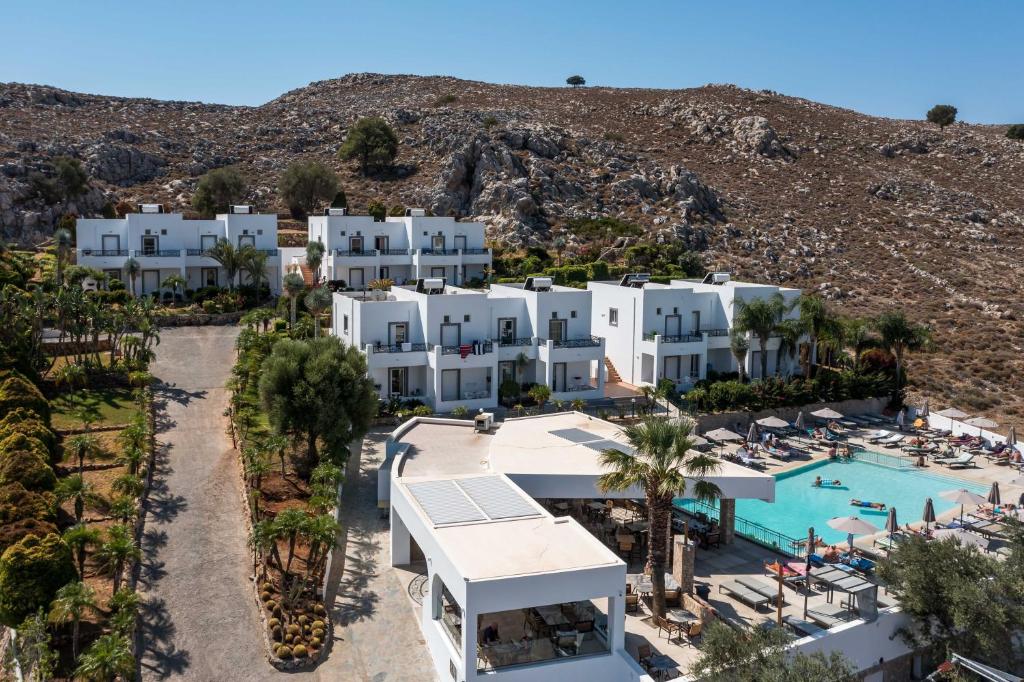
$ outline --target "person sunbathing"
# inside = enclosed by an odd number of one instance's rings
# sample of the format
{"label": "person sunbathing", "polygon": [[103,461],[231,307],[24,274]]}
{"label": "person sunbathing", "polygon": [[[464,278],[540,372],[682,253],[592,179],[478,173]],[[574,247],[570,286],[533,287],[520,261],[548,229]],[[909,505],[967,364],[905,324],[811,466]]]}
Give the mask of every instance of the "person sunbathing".
{"label": "person sunbathing", "polygon": [[820,427],[815,427],[812,433],[812,437],[816,439],[820,439],[824,438],[824,433]]}
{"label": "person sunbathing", "polygon": [[835,563],[839,561],[839,557],[840,553],[835,545],[831,545],[824,553],[822,559],[827,563]]}

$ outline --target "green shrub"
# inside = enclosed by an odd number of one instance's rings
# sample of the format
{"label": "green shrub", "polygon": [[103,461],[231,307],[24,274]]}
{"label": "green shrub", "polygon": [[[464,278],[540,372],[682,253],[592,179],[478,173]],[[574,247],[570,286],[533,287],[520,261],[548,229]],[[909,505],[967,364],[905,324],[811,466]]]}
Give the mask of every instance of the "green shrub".
{"label": "green shrub", "polygon": [[14,433],[0,441],[0,460],[7,454],[22,451],[27,451],[37,455],[44,461],[50,461],[51,454],[42,441],[34,437],[26,435],[23,433]]}
{"label": "green shrub", "polygon": [[30,534],[5,550],[0,560],[0,623],[12,627],[19,625],[26,617],[41,608],[48,608],[58,589],[77,577],[71,550],[57,534],[49,534],[41,539]]}
{"label": "green shrub", "polygon": [[49,404],[37,387],[23,375],[12,370],[0,374],[0,414],[5,415],[21,406],[36,413],[45,424],[50,424],[50,409]]}
{"label": "green shrub", "polygon": [[0,442],[15,434],[22,434],[28,437],[36,439],[42,443],[51,456],[57,454],[55,434],[43,421],[36,412],[23,407],[19,407],[5,414],[0,421]]}
{"label": "green shrub", "polygon": [[465,418],[468,414],[469,411],[467,407],[462,405],[459,405],[452,409],[451,414],[454,417],[460,419]]}
{"label": "green shrub", "polygon": [[25,486],[29,490],[52,490],[56,484],[56,476],[46,460],[37,453],[30,450],[16,450],[16,451],[0,454],[0,485],[18,482]]}
{"label": "green shrub", "polygon": [[24,485],[19,482],[0,485],[0,526],[20,520],[29,518],[47,521],[52,521],[54,517],[53,511],[52,496],[28,490]]}
{"label": "green shrub", "polygon": [[425,417],[433,415],[433,409],[426,405],[421,405],[416,407],[412,411],[413,416]]}
{"label": "green shrub", "polygon": [[487,115],[482,119],[482,123],[485,128],[490,128],[498,124],[498,119],[492,115]]}
{"label": "green shrub", "polygon": [[204,300],[201,304],[204,313],[211,314],[215,314],[217,311],[217,303],[213,300]]}
{"label": "green shrub", "polygon": [[437,97],[434,102],[434,106],[443,106],[454,103],[459,99],[455,94],[448,93]]}
{"label": "green shrub", "polygon": [[1006,133],[1006,137],[1010,139],[1019,140],[1024,140],[1024,124],[1016,124],[1009,126]]}
{"label": "green shrub", "polygon": [[24,518],[13,522],[0,525],[0,555],[8,547],[18,542],[28,535],[31,534],[41,538],[51,533],[59,533],[55,523],[35,518]]}

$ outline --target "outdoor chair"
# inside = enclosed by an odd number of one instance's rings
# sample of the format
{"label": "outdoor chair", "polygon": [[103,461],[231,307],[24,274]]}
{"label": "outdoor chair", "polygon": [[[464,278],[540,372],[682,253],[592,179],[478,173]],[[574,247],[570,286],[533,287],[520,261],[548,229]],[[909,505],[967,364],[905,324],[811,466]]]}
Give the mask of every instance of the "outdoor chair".
{"label": "outdoor chair", "polygon": [[642,645],[638,646],[637,653],[637,658],[638,662],[642,664],[646,669],[645,661],[653,655],[653,651],[651,645],[647,644]]}
{"label": "outdoor chair", "polygon": [[677,637],[677,641],[681,637],[684,627],[683,625],[655,615],[652,619],[655,625],[658,629],[658,638],[664,631],[667,635],[667,639],[671,642],[673,634]]}
{"label": "outdoor chair", "polygon": [[701,636],[703,625],[702,621],[697,621],[690,623],[688,630],[684,633],[686,636],[686,641],[693,646],[695,647]]}
{"label": "outdoor chair", "polygon": [[716,531],[711,531],[706,534],[704,544],[705,548],[709,548],[713,546],[718,549],[721,545],[720,532]]}
{"label": "outdoor chair", "polygon": [[626,613],[637,613],[639,610],[639,595],[635,593],[630,593],[625,596],[625,609]]}

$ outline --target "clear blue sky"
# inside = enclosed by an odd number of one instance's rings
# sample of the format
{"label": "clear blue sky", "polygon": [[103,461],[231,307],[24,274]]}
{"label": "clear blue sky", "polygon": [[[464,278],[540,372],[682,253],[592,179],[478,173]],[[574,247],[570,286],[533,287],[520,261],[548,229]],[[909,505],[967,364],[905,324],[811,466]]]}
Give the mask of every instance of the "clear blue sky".
{"label": "clear blue sky", "polygon": [[366,0],[359,2],[320,0],[173,0],[169,2],[94,0],[32,0],[5,3],[0,81],[44,83],[82,92],[255,105],[309,82],[362,71],[443,75],[501,83],[561,85],[568,74],[579,73],[594,85],[673,88],[725,82],[770,89],[883,116],[918,118],[934,103],[953,103],[964,120],[993,123],[1024,122],[1024,73],[1021,50],[1024,3],[1019,0],[820,0],[816,2],[779,0],[649,0],[645,2],[545,0],[541,2]]}

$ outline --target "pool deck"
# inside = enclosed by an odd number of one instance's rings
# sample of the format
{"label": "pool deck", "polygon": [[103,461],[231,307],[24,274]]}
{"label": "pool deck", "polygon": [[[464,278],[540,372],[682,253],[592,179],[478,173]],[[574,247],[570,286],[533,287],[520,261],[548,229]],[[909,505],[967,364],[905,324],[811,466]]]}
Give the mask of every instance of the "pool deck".
{"label": "pool deck", "polygon": [[[1015,503],[1024,492],[1024,474],[1011,466],[997,465],[980,456],[973,461],[979,466],[968,469],[949,469],[926,458],[925,465],[921,470],[951,479],[983,486],[987,490],[994,481],[999,483],[1001,496],[1004,501]],[[812,449],[800,445],[810,454],[787,462],[761,457],[766,473],[774,475],[799,469],[814,463],[828,460],[827,447]],[[887,448],[869,443],[863,438],[877,428],[865,428],[847,431],[849,443],[872,451],[894,456],[902,454],[899,448]],[[855,538],[855,547],[866,553],[877,557],[881,555],[879,548],[874,546],[874,541],[885,536],[886,532]],[[937,514],[937,523],[947,523],[959,517],[959,507]],[[902,514],[899,523],[903,527],[909,526],[914,529],[921,529],[925,524],[919,520],[910,520]],[[740,444],[730,444],[724,451],[732,453],[739,449]],[[966,506],[965,513],[973,512],[977,507]],[[884,429],[897,432],[895,426]]]}

